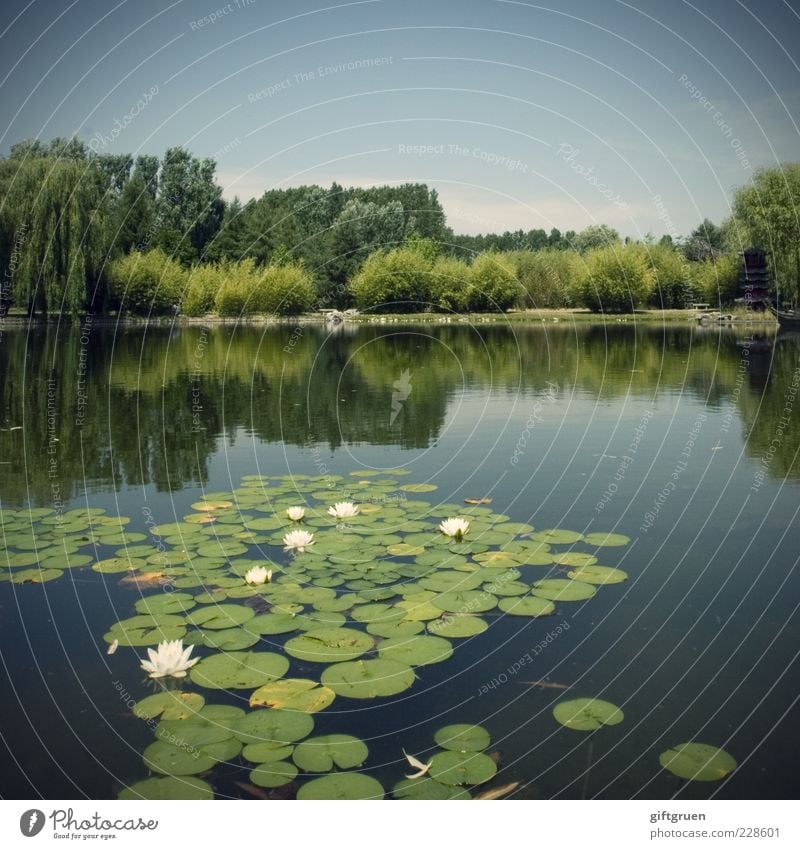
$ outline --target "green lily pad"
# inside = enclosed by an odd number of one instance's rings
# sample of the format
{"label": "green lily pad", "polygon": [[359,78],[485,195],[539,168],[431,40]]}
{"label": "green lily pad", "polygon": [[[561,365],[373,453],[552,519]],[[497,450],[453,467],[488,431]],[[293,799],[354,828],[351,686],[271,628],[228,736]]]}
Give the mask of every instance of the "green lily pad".
{"label": "green lily pad", "polygon": [[289,783],[295,779],[298,773],[297,767],[292,763],[285,761],[263,763],[258,767],[250,772],[250,779],[252,783],[258,786],[268,788],[274,788],[283,786]]}
{"label": "green lily pad", "polygon": [[323,776],[312,780],[304,784],[297,793],[297,800],[361,800],[382,799],[384,795],[384,789],[380,783],[372,777],[352,772],[342,772]]}
{"label": "green lily pad", "polygon": [[215,720],[201,714],[184,719],[176,720],[162,720],[156,730],[156,738],[160,741],[176,747],[193,751],[205,751],[207,746],[213,746],[233,738],[232,720]]}
{"label": "green lily pad", "polygon": [[286,744],[278,742],[267,741],[258,743],[252,743],[245,746],[241,754],[245,759],[255,763],[265,763],[285,760],[289,758],[294,750],[294,746],[290,744]]}
{"label": "green lily pad", "polygon": [[[519,561],[516,556],[502,551],[489,551],[477,554],[472,558],[484,567],[489,568],[511,568],[519,565]],[[482,541],[485,538],[481,537]]]}
{"label": "green lily pad", "polygon": [[490,610],[497,606],[498,600],[494,595],[483,591],[453,591],[442,593],[431,601],[433,605],[443,611],[455,613],[478,613]]}
{"label": "green lily pad", "polygon": [[395,607],[391,605],[380,603],[361,604],[353,608],[351,617],[354,621],[362,623],[371,623],[375,622],[386,623],[400,620],[406,618],[406,614],[404,610]]}
{"label": "green lily pad", "polygon": [[489,732],[481,726],[466,724],[455,724],[439,729],[434,736],[435,742],[443,749],[462,752],[478,752],[487,748],[491,742],[491,738]]}
{"label": "green lily pad", "polygon": [[203,607],[188,615],[186,621],[190,624],[206,629],[219,630],[233,628],[246,622],[254,617],[255,613],[253,609],[241,604],[221,604]]}
{"label": "green lily pad", "polygon": [[427,623],[427,628],[430,633],[438,636],[450,638],[466,638],[475,636],[488,630],[488,624],[478,616],[454,614],[450,616],[445,616]]}
{"label": "green lily pad", "polygon": [[266,684],[253,692],[250,698],[250,704],[251,708],[264,707],[294,710],[309,713],[315,713],[325,709],[332,703],[336,694],[329,688],[320,686],[317,682],[307,679],[283,679]]}
{"label": "green lily pad", "polygon": [[191,594],[178,592],[165,593],[157,595],[148,596],[136,602],[135,607],[138,613],[154,615],[167,614],[178,614],[189,610],[195,606],[195,600]]}
{"label": "green lily pad", "polygon": [[322,684],[331,688],[337,695],[360,699],[391,696],[409,689],[414,684],[415,674],[411,667],[401,662],[381,658],[372,660],[337,663],[324,670],[321,677]]}
{"label": "green lily pad", "polygon": [[216,759],[203,752],[199,749],[191,746],[180,747],[160,740],[148,745],[143,754],[144,765],[153,771],[174,776],[191,775],[207,771],[217,763]]}
{"label": "green lily pad", "polygon": [[630,537],[621,534],[611,533],[596,533],[585,534],[583,541],[591,546],[606,547],[615,547],[624,546],[630,543]]}
{"label": "green lily pad", "polygon": [[241,651],[213,655],[203,659],[190,670],[191,680],[199,686],[214,689],[253,689],[283,676],[289,668],[289,661],[280,654],[264,652],[251,652]]}
{"label": "green lily pad", "polygon": [[513,597],[500,599],[499,608],[506,614],[518,616],[538,617],[550,615],[555,611],[555,605],[548,599],[530,595],[525,597]]}
{"label": "green lily pad", "polygon": [[425,627],[422,621],[407,621],[403,620],[398,622],[380,623],[370,623],[367,627],[367,631],[372,635],[385,638],[404,637],[412,636],[423,632]]}
{"label": "green lily pad", "polygon": [[418,483],[416,484],[408,484],[402,485],[397,488],[401,491],[415,493],[425,493],[434,491],[438,489],[437,485],[426,483]]}
{"label": "green lily pad", "polygon": [[184,720],[196,715],[205,704],[205,700],[202,695],[195,693],[175,691],[164,691],[147,697],[137,702],[133,709],[134,715],[139,718],[150,719],[160,716],[166,720]]}
{"label": "green lily pad", "polygon": [[553,559],[554,563],[563,566],[580,567],[589,566],[597,563],[597,557],[586,553],[571,551],[558,554],[554,554]]}
{"label": "green lily pad", "polygon": [[[206,647],[227,651],[236,651],[250,648],[260,641],[259,635],[242,628],[230,628],[218,631],[213,631],[200,635],[197,641]],[[192,634],[189,639],[194,642]]]}
{"label": "green lily pad", "polygon": [[121,800],[209,800],[214,798],[213,788],[205,781],[192,777],[179,778],[170,776],[168,777],[151,777],[123,789],[117,797]]}
{"label": "green lily pad", "polygon": [[406,543],[398,543],[387,546],[386,550],[389,555],[396,556],[414,556],[422,554],[425,550],[423,546],[419,545],[413,545]]}
{"label": "green lily pad", "polygon": [[480,574],[453,570],[442,570],[420,580],[419,584],[427,590],[435,593],[456,592],[463,592],[473,590],[480,586],[483,580]]}
{"label": "green lily pad", "polygon": [[103,637],[106,642],[111,643],[117,640],[121,646],[136,647],[154,645],[163,641],[170,641],[183,638],[186,633],[183,617],[172,614],[162,614],[157,616],[142,614],[116,623],[111,628]]}
{"label": "green lily pad", "polygon": [[597,565],[591,565],[572,570],[567,573],[570,579],[581,581],[588,584],[599,585],[609,585],[621,583],[628,578],[628,574],[622,570],[614,568]]}
{"label": "green lily pad", "polygon": [[557,703],[553,710],[554,717],[559,723],[573,730],[586,731],[594,731],[604,725],[616,725],[622,722],[624,718],[622,710],[612,703],[598,699],[580,698]]}
{"label": "green lily pad", "polygon": [[394,786],[392,793],[395,799],[418,800],[433,800],[437,801],[450,800],[468,800],[472,798],[470,793],[462,787],[452,786],[447,786],[428,777],[413,780],[403,779]]}
{"label": "green lily pad", "polygon": [[11,573],[9,577],[10,582],[17,584],[33,583],[40,584],[55,580],[63,576],[63,570],[52,568],[33,568],[29,569],[25,569]]}
{"label": "green lily pad", "polygon": [[373,637],[355,629],[341,628],[319,628],[289,639],[285,644],[284,649],[290,656],[309,662],[326,663],[356,659],[372,648],[374,644]]}
{"label": "green lily pad", "polygon": [[290,614],[277,614],[270,613],[259,615],[248,621],[247,630],[262,635],[277,635],[292,632],[299,629],[298,617]]}
{"label": "green lily pad", "polygon": [[555,601],[581,601],[593,597],[597,591],[595,587],[587,583],[566,579],[545,579],[534,583],[532,592],[534,596]]}
{"label": "green lily pad", "polygon": [[242,718],[233,723],[233,731],[238,740],[246,744],[268,742],[285,744],[293,743],[306,737],[313,731],[314,721],[311,715],[302,712],[274,709],[258,710],[248,713]]}
{"label": "green lily pad", "polygon": [[533,534],[531,538],[534,541],[557,545],[569,545],[581,541],[584,536],[580,533],[563,529],[546,529]]}
{"label": "green lily pad", "polygon": [[428,665],[444,661],[450,658],[453,653],[453,646],[449,641],[439,636],[428,636],[421,635],[409,637],[397,637],[385,640],[379,645],[378,650],[379,658],[393,660],[412,666],[419,666]]}
{"label": "green lily pad", "polygon": [[306,773],[321,773],[331,771],[335,766],[341,769],[350,769],[362,765],[368,756],[368,749],[365,743],[357,738],[346,734],[332,734],[304,740],[296,747],[292,756],[296,765]]}
{"label": "green lily pad", "polygon": [[737,766],[735,759],[727,752],[722,749],[705,744],[689,742],[677,745],[660,754],[659,760],[662,767],[683,780],[709,781],[720,780],[728,776]]}
{"label": "green lily pad", "polygon": [[430,774],[432,779],[448,786],[475,785],[484,783],[492,779],[497,771],[497,766],[491,758],[481,752],[467,751],[446,751],[435,754],[431,761]]}

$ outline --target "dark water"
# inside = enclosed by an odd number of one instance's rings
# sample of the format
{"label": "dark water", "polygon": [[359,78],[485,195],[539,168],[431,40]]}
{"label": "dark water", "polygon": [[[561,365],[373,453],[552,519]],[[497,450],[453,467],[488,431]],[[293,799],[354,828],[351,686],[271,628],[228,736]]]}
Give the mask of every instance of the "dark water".
{"label": "dark water", "polygon": [[[129,529],[146,532],[148,515],[156,522],[178,521],[202,492],[234,489],[244,474],[346,474],[357,469],[408,468],[411,480],[439,485],[427,500],[449,502],[489,495],[494,510],[538,527],[626,533],[633,543],[604,554],[602,563],[626,569],[631,579],[582,603],[563,604],[546,620],[503,617],[444,664],[421,668],[416,686],[401,697],[349,706],[343,698],[317,717],[316,733],[349,732],[368,740],[373,773],[388,789],[400,776],[398,731],[408,751],[429,749],[433,731],[449,722],[477,722],[489,728],[502,757],[501,782],[522,781],[521,798],[581,797],[792,798],[796,796],[798,664],[800,416],[794,396],[800,384],[800,340],[791,337],[614,323],[603,326],[385,325],[341,329],[332,335],[317,327],[115,328],[93,323],[78,331],[46,327],[4,331],[0,344],[0,493],[3,507],[88,505],[133,518]],[[117,618],[131,615],[137,594],[86,567],[45,585],[0,583],[0,649],[6,681],[0,706],[0,732],[7,751],[0,774],[2,797],[114,798],[122,785],[145,777],[140,755],[153,731],[129,715],[116,682],[137,700],[149,691],[130,648],[106,658],[102,635]],[[739,768],[724,782],[683,784],[658,766],[658,754],[674,744],[693,740],[723,747],[737,759]],[[588,737],[555,724],[551,706],[566,695],[606,698],[624,708],[625,723]],[[226,766],[215,779],[219,795],[235,795],[243,773]],[[568,691],[526,684],[540,679],[571,686]],[[530,654],[532,661],[513,673],[514,664]]]}

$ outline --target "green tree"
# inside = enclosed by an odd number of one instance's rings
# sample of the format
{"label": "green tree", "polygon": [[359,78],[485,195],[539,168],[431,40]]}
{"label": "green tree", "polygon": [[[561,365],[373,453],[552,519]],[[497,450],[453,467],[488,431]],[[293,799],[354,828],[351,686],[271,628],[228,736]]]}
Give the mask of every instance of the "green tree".
{"label": "green tree", "polygon": [[432,264],[421,252],[407,248],[396,248],[388,251],[376,251],[367,258],[359,272],[351,279],[350,288],[357,306],[361,309],[376,312],[420,312],[429,309],[431,304],[431,288],[430,275]]}
{"label": "green tree", "polygon": [[587,254],[585,266],[581,272],[580,291],[584,305],[595,312],[631,312],[644,303],[653,291],[655,280],[655,275],[640,246],[635,245],[625,246],[618,245],[613,247],[596,248]]}
{"label": "green tree", "polygon": [[735,193],[733,203],[734,216],[740,242],[745,246],[751,245],[766,251],[773,282],[784,299],[796,302],[800,292],[800,163],[787,163],[773,168],[762,168],[756,171],[750,185],[739,188]]}
{"label": "green tree", "polygon": [[582,255],[596,248],[602,248],[614,246],[620,242],[620,237],[618,232],[609,226],[604,224],[590,225],[573,237],[572,242],[572,247]]}
{"label": "green tree", "polygon": [[724,234],[722,229],[706,218],[689,236],[683,246],[684,254],[688,260],[695,262],[715,259],[724,252]]}
{"label": "green tree", "polygon": [[504,311],[512,306],[524,293],[517,280],[515,266],[507,255],[495,252],[487,252],[477,256],[470,267],[469,282],[469,307],[471,311],[489,312]]}
{"label": "green tree", "polygon": [[145,315],[168,313],[179,301],[186,285],[186,273],[178,262],[157,248],[143,254],[136,250],[113,261],[109,267],[108,274],[112,299],[115,306],[122,311]]}

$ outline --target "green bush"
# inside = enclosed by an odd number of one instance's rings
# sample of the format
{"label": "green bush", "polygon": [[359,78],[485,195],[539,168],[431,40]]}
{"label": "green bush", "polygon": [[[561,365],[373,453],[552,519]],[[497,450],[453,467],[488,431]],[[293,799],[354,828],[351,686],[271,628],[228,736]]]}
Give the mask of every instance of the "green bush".
{"label": "green bush", "polygon": [[256,312],[253,300],[253,295],[258,285],[259,273],[256,268],[254,259],[249,258],[242,261],[224,265],[221,283],[217,291],[215,302],[215,308],[217,313],[222,316],[236,316],[250,314]]}
{"label": "green bush", "polygon": [[447,312],[463,312],[468,308],[470,267],[464,261],[453,257],[440,256],[434,262],[430,274],[430,297],[435,309]]}
{"label": "green bush", "polygon": [[522,291],[517,279],[513,262],[507,255],[495,252],[485,252],[475,258],[469,270],[469,293],[468,306],[471,311],[480,312],[488,312],[505,311],[517,301]]}
{"label": "green bush", "polygon": [[145,253],[134,251],[113,261],[109,266],[108,279],[113,302],[122,311],[148,315],[169,312],[179,301],[185,285],[186,272],[180,265],[158,248]]}
{"label": "green bush", "polygon": [[700,299],[714,306],[725,306],[733,304],[735,298],[739,297],[739,273],[742,259],[733,255],[724,255],[712,260],[701,261],[690,264],[690,276]]}
{"label": "green bush", "polygon": [[534,308],[560,308],[572,306],[576,299],[575,287],[580,278],[582,262],[579,256],[573,252],[556,249],[545,249],[537,251],[518,251],[510,256],[515,263],[517,279],[523,291],[521,301],[523,305]]}
{"label": "green bush", "polygon": [[432,263],[423,253],[410,248],[399,248],[388,251],[375,251],[367,258],[360,270],[350,281],[350,288],[357,306],[361,309],[379,312],[418,312],[428,310],[431,305],[431,277]]}
{"label": "green bush", "polygon": [[248,303],[251,312],[281,315],[296,315],[309,310],[315,299],[315,287],[310,275],[302,265],[294,264],[283,264],[279,265],[271,265],[260,271],[255,288]]}
{"label": "green bush", "polygon": [[222,282],[225,267],[216,265],[196,265],[188,272],[188,282],[181,298],[181,312],[189,316],[201,316],[213,311],[218,290]]}
{"label": "green bush", "polygon": [[584,305],[595,312],[631,312],[645,302],[652,293],[655,283],[655,274],[640,245],[628,245],[592,249],[586,256],[586,264],[582,271],[579,291]]}
{"label": "green bush", "polygon": [[668,245],[640,246],[645,260],[654,274],[654,288],[649,301],[654,307],[666,309],[678,309],[687,307],[691,303],[697,301],[698,293],[691,279],[689,264],[682,253]]}

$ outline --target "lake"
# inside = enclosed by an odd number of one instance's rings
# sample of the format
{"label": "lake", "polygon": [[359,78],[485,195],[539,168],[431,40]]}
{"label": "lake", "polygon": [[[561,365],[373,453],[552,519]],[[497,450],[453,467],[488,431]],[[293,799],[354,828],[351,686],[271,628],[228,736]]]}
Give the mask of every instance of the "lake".
{"label": "lake", "polygon": [[[376,698],[349,698],[345,690],[314,716],[314,735],[353,734],[370,750],[362,772],[380,782],[388,796],[409,768],[402,749],[427,761],[437,751],[434,734],[448,724],[480,724],[492,742],[483,747],[499,771],[484,787],[520,782],[514,798],[794,798],[798,746],[800,336],[627,323],[116,326],[88,319],[72,329],[53,324],[5,330],[0,338],[0,504],[2,504],[4,580],[0,585],[0,649],[6,678],[0,718],[7,754],[0,793],[5,798],[112,798],[150,774],[142,759],[159,720],[135,718],[131,708],[157,690],[138,665],[146,647],[122,645],[108,656],[104,636],[115,623],[156,608],[153,599],[188,593],[197,609],[232,604],[261,620],[297,616],[283,633],[257,633],[250,649],[285,656],[283,646],[309,628],[308,614],[366,633],[371,624],[364,608],[387,612],[388,633],[402,643],[395,607],[413,583],[426,605],[444,587],[434,581],[441,556],[449,577],[481,575],[490,608],[451,609],[489,627],[474,636],[449,639],[454,652],[441,662],[409,663],[415,675],[400,693]],[[683,781],[660,766],[659,754],[692,740],[726,750],[738,767],[720,781]],[[317,504],[321,517],[309,526],[318,536],[318,553],[291,555],[283,551],[273,504]],[[235,740],[202,775],[218,796],[252,798],[254,777]],[[624,720],[588,733],[559,725],[552,712],[567,699],[604,699],[624,712]],[[592,597],[570,600],[558,595],[548,616],[516,615],[507,608],[539,581],[577,580]],[[116,557],[167,556],[170,583],[146,585],[114,567],[91,569]],[[248,710],[255,688],[201,687],[191,677],[169,685],[207,703]],[[363,505],[363,524],[338,531],[324,520],[325,489]],[[244,563],[271,558],[277,573],[263,598],[243,584]],[[469,516],[472,526],[460,548],[435,529],[442,517]],[[286,676],[319,682],[325,664],[289,655]],[[549,530],[626,536],[627,545],[593,546]],[[291,796],[308,778],[285,784],[267,770],[261,793]],[[624,571],[623,582],[579,581],[596,564]],[[186,634],[214,641],[200,618]],[[375,633],[367,659],[387,654]],[[202,659],[220,653],[210,645],[197,645]],[[551,555],[535,566],[535,545]]]}

